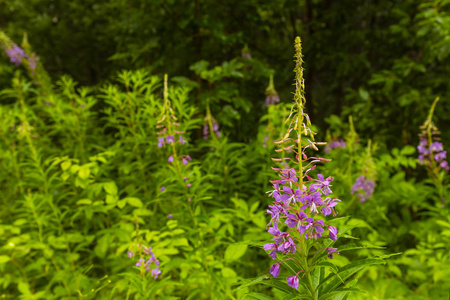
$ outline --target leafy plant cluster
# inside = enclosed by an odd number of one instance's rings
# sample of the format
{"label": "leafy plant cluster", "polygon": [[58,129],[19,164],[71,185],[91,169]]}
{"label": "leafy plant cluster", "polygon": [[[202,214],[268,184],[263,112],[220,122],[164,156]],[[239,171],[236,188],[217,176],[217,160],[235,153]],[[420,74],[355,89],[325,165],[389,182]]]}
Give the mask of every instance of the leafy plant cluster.
{"label": "leafy plant cluster", "polygon": [[[96,14],[70,20],[55,6],[45,8],[36,24],[65,23],[52,29],[37,26],[29,33],[30,41],[37,40],[39,30],[49,30],[56,35],[84,22],[105,21],[117,40],[110,39],[99,46],[89,43],[92,54],[109,53],[111,61],[97,65],[92,57],[77,64],[74,59],[63,71],[56,62],[70,44],[58,39],[53,52],[44,44],[36,56],[26,37],[18,44],[17,24],[9,28],[15,40],[0,31],[1,62],[0,121],[0,153],[2,197],[0,215],[0,295],[6,299],[397,299],[446,299],[450,285],[450,259],[449,178],[446,169],[439,167],[448,144],[448,81],[444,80],[449,68],[444,62],[450,52],[446,38],[449,22],[445,1],[392,3],[386,16],[382,3],[351,5],[359,17],[348,21],[358,28],[335,45],[327,38],[335,29],[341,11],[350,7],[344,3],[332,3],[333,10],[324,10],[327,1],[272,4],[243,0],[237,16],[257,6],[250,20],[267,22],[254,34],[249,27],[237,30],[229,18],[221,24],[211,21],[224,13],[220,5],[204,12],[206,4],[177,4],[157,1],[150,4],[127,3],[129,15],[113,26],[106,13],[123,9],[121,2],[97,2]],[[314,141],[313,132],[328,143],[326,150],[318,149],[319,170],[307,170],[313,184],[328,182],[340,205],[332,206],[323,187],[325,213],[318,220],[336,214],[323,237],[294,236],[301,243],[291,260],[290,244],[277,250],[279,257],[274,262],[266,245],[274,236],[267,226],[272,217],[266,210],[271,201],[265,193],[272,190],[273,168],[290,177],[281,161],[302,161],[303,149],[321,145]],[[291,122],[292,65],[293,48],[291,34],[300,32],[306,36],[305,82],[296,78],[302,92],[295,95],[310,99],[296,108],[303,121]],[[149,32],[133,31],[149,19],[140,13],[154,4],[173,20],[187,20],[167,26],[167,18],[153,19],[148,30],[168,32],[139,45],[139,38]],[[367,50],[381,40],[400,49],[393,55],[387,52],[378,57]],[[418,135],[429,140],[426,152],[430,160],[440,152],[439,164],[424,165]],[[169,49],[158,49],[158,45],[169,45],[167,39],[193,31],[191,37]],[[297,140],[297,148],[282,144],[283,153],[271,160],[278,141]],[[29,17],[21,1],[15,0],[7,7]],[[279,221],[288,225],[307,226],[288,214]],[[272,29],[283,34],[261,40],[261,33],[268,34]],[[381,12],[369,22],[361,14],[362,7],[367,14]],[[296,210],[310,213],[313,202],[305,209],[299,199]],[[81,85],[64,73],[71,73],[89,86]],[[74,2],[68,11],[78,14],[81,8]],[[302,141],[292,132],[293,126],[301,134],[306,131]],[[73,38],[89,42],[87,32]],[[439,151],[431,149],[433,141],[443,144]],[[184,55],[170,60],[170,50]],[[353,45],[373,33],[366,44]],[[332,180],[321,178],[317,174],[332,174]],[[297,9],[314,13],[296,15]],[[304,188],[291,177],[293,186]],[[275,49],[278,56],[266,55]],[[116,72],[123,67],[134,70]],[[438,94],[441,100],[432,104]]]}

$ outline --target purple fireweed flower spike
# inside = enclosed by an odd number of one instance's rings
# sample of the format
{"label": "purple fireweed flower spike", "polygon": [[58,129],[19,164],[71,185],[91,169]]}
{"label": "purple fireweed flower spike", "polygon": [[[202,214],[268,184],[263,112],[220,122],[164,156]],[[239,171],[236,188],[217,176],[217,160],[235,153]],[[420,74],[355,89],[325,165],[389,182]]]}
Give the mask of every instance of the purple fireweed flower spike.
{"label": "purple fireweed flower spike", "polygon": [[[159,269],[160,262],[157,259],[152,251],[152,248],[144,245],[138,245],[138,251],[141,255],[138,261],[135,265],[137,267],[141,269],[141,272],[151,272],[151,275],[156,279],[162,273]],[[135,254],[132,250],[128,250],[128,257],[132,258],[136,255]],[[155,268],[153,270],[152,268],[153,264]]]}
{"label": "purple fireweed flower spike", "polygon": [[[274,143],[280,148],[276,151],[286,153],[281,157],[272,160],[280,165],[272,169],[278,172],[279,177],[271,181],[274,189],[268,192],[269,197],[273,198],[273,203],[268,207],[267,213],[271,218],[266,230],[272,235],[271,241],[264,245],[264,250],[268,252],[269,256],[274,260],[280,257],[283,261],[273,264],[270,269],[270,273],[275,277],[279,276],[281,264],[287,259],[294,259],[298,256],[304,256],[308,259],[308,252],[312,244],[319,238],[337,240],[338,236],[338,228],[328,225],[325,219],[336,215],[336,207],[341,200],[334,196],[331,186],[333,177],[320,174],[314,175],[308,172],[314,172],[317,163],[323,163],[330,160],[322,157],[308,156],[310,149],[318,151],[318,146],[326,144],[314,141],[315,132],[312,131],[309,116],[305,113],[306,105],[304,94],[303,72],[300,39],[296,38],[296,60],[297,58],[294,104],[291,109],[287,122],[289,126],[281,140]],[[288,285],[298,290],[300,278],[298,276],[302,269],[297,274],[286,278]],[[330,249],[328,255],[337,252],[336,248]],[[303,267],[308,270],[308,265]]]}

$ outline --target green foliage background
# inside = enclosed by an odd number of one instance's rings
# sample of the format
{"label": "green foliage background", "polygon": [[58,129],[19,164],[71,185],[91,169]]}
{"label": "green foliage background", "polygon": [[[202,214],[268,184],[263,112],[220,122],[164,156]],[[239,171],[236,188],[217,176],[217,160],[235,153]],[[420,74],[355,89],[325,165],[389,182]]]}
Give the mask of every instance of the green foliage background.
{"label": "green foliage background", "polygon": [[[318,172],[335,177],[333,189],[342,201],[338,216],[352,217],[341,221],[363,250],[345,252],[333,260],[339,268],[357,259],[400,253],[387,259],[386,265],[368,267],[349,278],[355,282],[344,285],[368,291],[329,299],[447,299],[450,286],[450,233],[448,175],[443,173],[440,184],[430,180],[424,167],[417,163],[418,134],[434,99],[440,97],[433,120],[439,129],[445,149],[450,149],[450,1],[337,1],[333,0],[151,1],[86,1],[0,0],[0,30],[19,46],[25,32],[32,50],[39,56],[42,69],[33,76],[26,67],[13,65],[2,50],[0,56],[1,143],[0,262],[0,294],[7,299],[263,299],[293,299],[272,285],[247,286],[242,280],[267,274],[271,262],[260,246],[268,241],[266,207],[270,203],[264,192],[270,190],[274,151],[272,140],[278,139],[292,99],[294,37],[303,37],[307,110],[319,133],[317,141],[343,137],[351,147],[320,154],[333,159]],[[178,171],[167,163],[168,151],[157,147],[156,125],[162,110],[162,76],[169,74],[170,97],[189,144],[183,150],[194,159],[183,172],[193,181],[188,191]],[[126,254],[127,248],[140,238],[153,247],[162,264],[162,280],[143,277]],[[367,164],[367,144],[369,140],[377,184],[373,197],[361,204],[350,191],[355,180]],[[202,130],[208,115],[218,121],[222,135],[204,140]],[[282,103],[265,107],[265,93],[271,74]],[[358,138],[352,140],[348,119],[351,115]],[[17,127],[30,123],[30,134],[18,134]],[[251,60],[241,55],[248,50]],[[383,250],[363,246],[384,246]]]}

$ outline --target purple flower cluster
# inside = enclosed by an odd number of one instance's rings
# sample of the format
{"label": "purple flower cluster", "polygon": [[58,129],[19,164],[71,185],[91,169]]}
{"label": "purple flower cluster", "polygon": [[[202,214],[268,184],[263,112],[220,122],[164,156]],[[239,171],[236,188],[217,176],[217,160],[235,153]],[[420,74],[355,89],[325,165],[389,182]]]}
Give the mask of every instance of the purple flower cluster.
{"label": "purple flower cluster", "polygon": [[[219,130],[219,126],[217,122],[213,119],[212,122],[212,129],[213,131],[217,136],[219,138],[221,137],[221,133]],[[208,139],[209,133],[209,127],[207,122],[205,122],[203,129],[203,139],[206,140]]]}
{"label": "purple flower cluster", "polygon": [[[139,248],[140,252],[141,251],[143,250],[143,254],[151,257],[147,257],[147,259],[143,257],[141,257],[135,265],[137,267],[141,268],[141,272],[145,271],[146,272],[151,272],[151,274],[156,280],[161,273],[159,269],[160,262],[156,259],[151,247],[147,247],[143,245],[142,244]],[[134,258],[135,254],[132,250],[128,250],[128,257],[130,258]],[[152,269],[152,268],[152,264],[154,264],[156,268]]]}
{"label": "purple flower cluster", "polygon": [[419,162],[424,165],[431,166],[434,160],[439,166],[439,167],[449,172],[450,168],[447,161],[446,162],[447,151],[444,150],[442,143],[437,141],[432,142],[430,146],[426,139],[421,139],[418,147],[417,148],[419,152]]}
{"label": "purple flower cluster", "polygon": [[[166,135],[168,136],[164,136],[158,137],[158,147],[161,148],[167,144],[175,143],[177,142],[174,135]],[[183,136],[181,135],[179,135],[178,142],[181,144],[185,144],[186,142]]]}
{"label": "purple flower cluster", "polygon": [[[300,188],[298,182],[297,174],[295,169],[284,168],[280,170],[280,179],[272,181],[274,189],[269,193],[274,199],[273,205],[269,205],[267,212],[271,216],[271,220],[268,226],[268,232],[273,235],[272,242],[264,245],[265,251],[270,251],[269,255],[276,260],[278,253],[287,254],[293,254],[297,252],[298,245],[296,244],[302,236],[306,239],[319,239],[327,229],[329,238],[333,240],[337,240],[337,228],[333,226],[324,224],[326,223],[317,217],[321,215],[325,217],[335,213],[334,208],[341,200],[329,196],[332,192],[330,188],[330,184],[334,178],[330,177],[326,178],[321,174],[318,174],[318,179],[312,179]],[[298,289],[298,279],[296,275],[287,278],[289,285]],[[271,275],[278,276],[279,272],[279,263],[272,266],[271,271]],[[287,227],[285,233],[280,230],[285,224]]]}
{"label": "purple flower cluster", "polygon": [[345,148],[346,146],[346,144],[344,140],[340,139],[335,139],[328,143],[327,144],[324,149],[324,151],[328,154],[331,149],[340,148]]}
{"label": "purple flower cluster", "polygon": [[356,195],[360,198],[360,202],[364,202],[368,199],[369,199],[373,192],[375,187],[375,181],[371,179],[367,178],[363,175],[360,175],[357,179],[355,183],[352,187],[352,191],[351,193],[352,195],[356,193]]}
{"label": "purple flower cluster", "polygon": [[10,61],[16,65],[17,66],[18,66],[22,63],[22,59],[25,58],[29,57],[28,56],[24,50],[15,44],[14,43],[12,48],[7,48],[5,49],[6,53],[10,58]]}
{"label": "purple flower cluster", "polygon": [[23,59],[27,59],[29,64],[29,66],[32,70],[36,69],[36,64],[39,58],[33,53],[30,57],[22,48],[21,48],[15,44],[14,43],[11,48],[5,47],[5,51],[8,56],[10,57],[10,61],[16,65],[17,67],[21,64]]}

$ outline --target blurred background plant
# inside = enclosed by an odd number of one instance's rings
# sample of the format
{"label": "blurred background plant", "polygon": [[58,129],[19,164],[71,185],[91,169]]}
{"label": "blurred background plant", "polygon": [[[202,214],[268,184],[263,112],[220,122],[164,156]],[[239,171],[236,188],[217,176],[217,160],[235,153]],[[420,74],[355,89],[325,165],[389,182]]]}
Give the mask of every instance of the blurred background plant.
{"label": "blurred background plant", "polygon": [[[350,299],[448,299],[450,260],[449,178],[445,166],[430,175],[427,165],[419,164],[421,126],[428,118],[440,132],[440,146],[432,151],[440,165],[450,140],[449,59],[450,50],[450,2],[442,0],[372,1],[201,1],[80,1],[0,0],[0,184],[2,192],[0,215],[0,295],[6,299],[143,299],[154,297],[160,299],[260,299],[288,297],[283,292],[266,285],[236,287],[242,280],[267,274],[270,264],[261,248],[252,246],[272,238],[265,230],[269,217],[263,213],[270,200],[261,196],[270,188],[273,144],[287,128],[284,122],[291,109],[293,40],[299,34],[304,42],[306,111],[314,122],[318,140],[329,141],[326,157],[332,159],[321,172],[334,175],[333,191],[343,201],[336,209],[339,217],[352,216],[342,222],[357,245],[374,247],[344,252],[332,259],[339,268],[362,257],[403,253],[389,258],[385,266],[371,266],[355,274],[358,288],[369,292],[350,295]],[[138,242],[151,248],[160,265],[158,278],[143,274],[126,252]],[[160,146],[158,122],[164,112],[164,99],[169,99],[179,130],[175,144]],[[180,167],[170,159],[175,145]],[[373,181],[368,187],[365,179],[351,191],[360,176]],[[429,112],[436,97],[440,99],[429,118]],[[164,74],[169,74],[165,93]]]}

